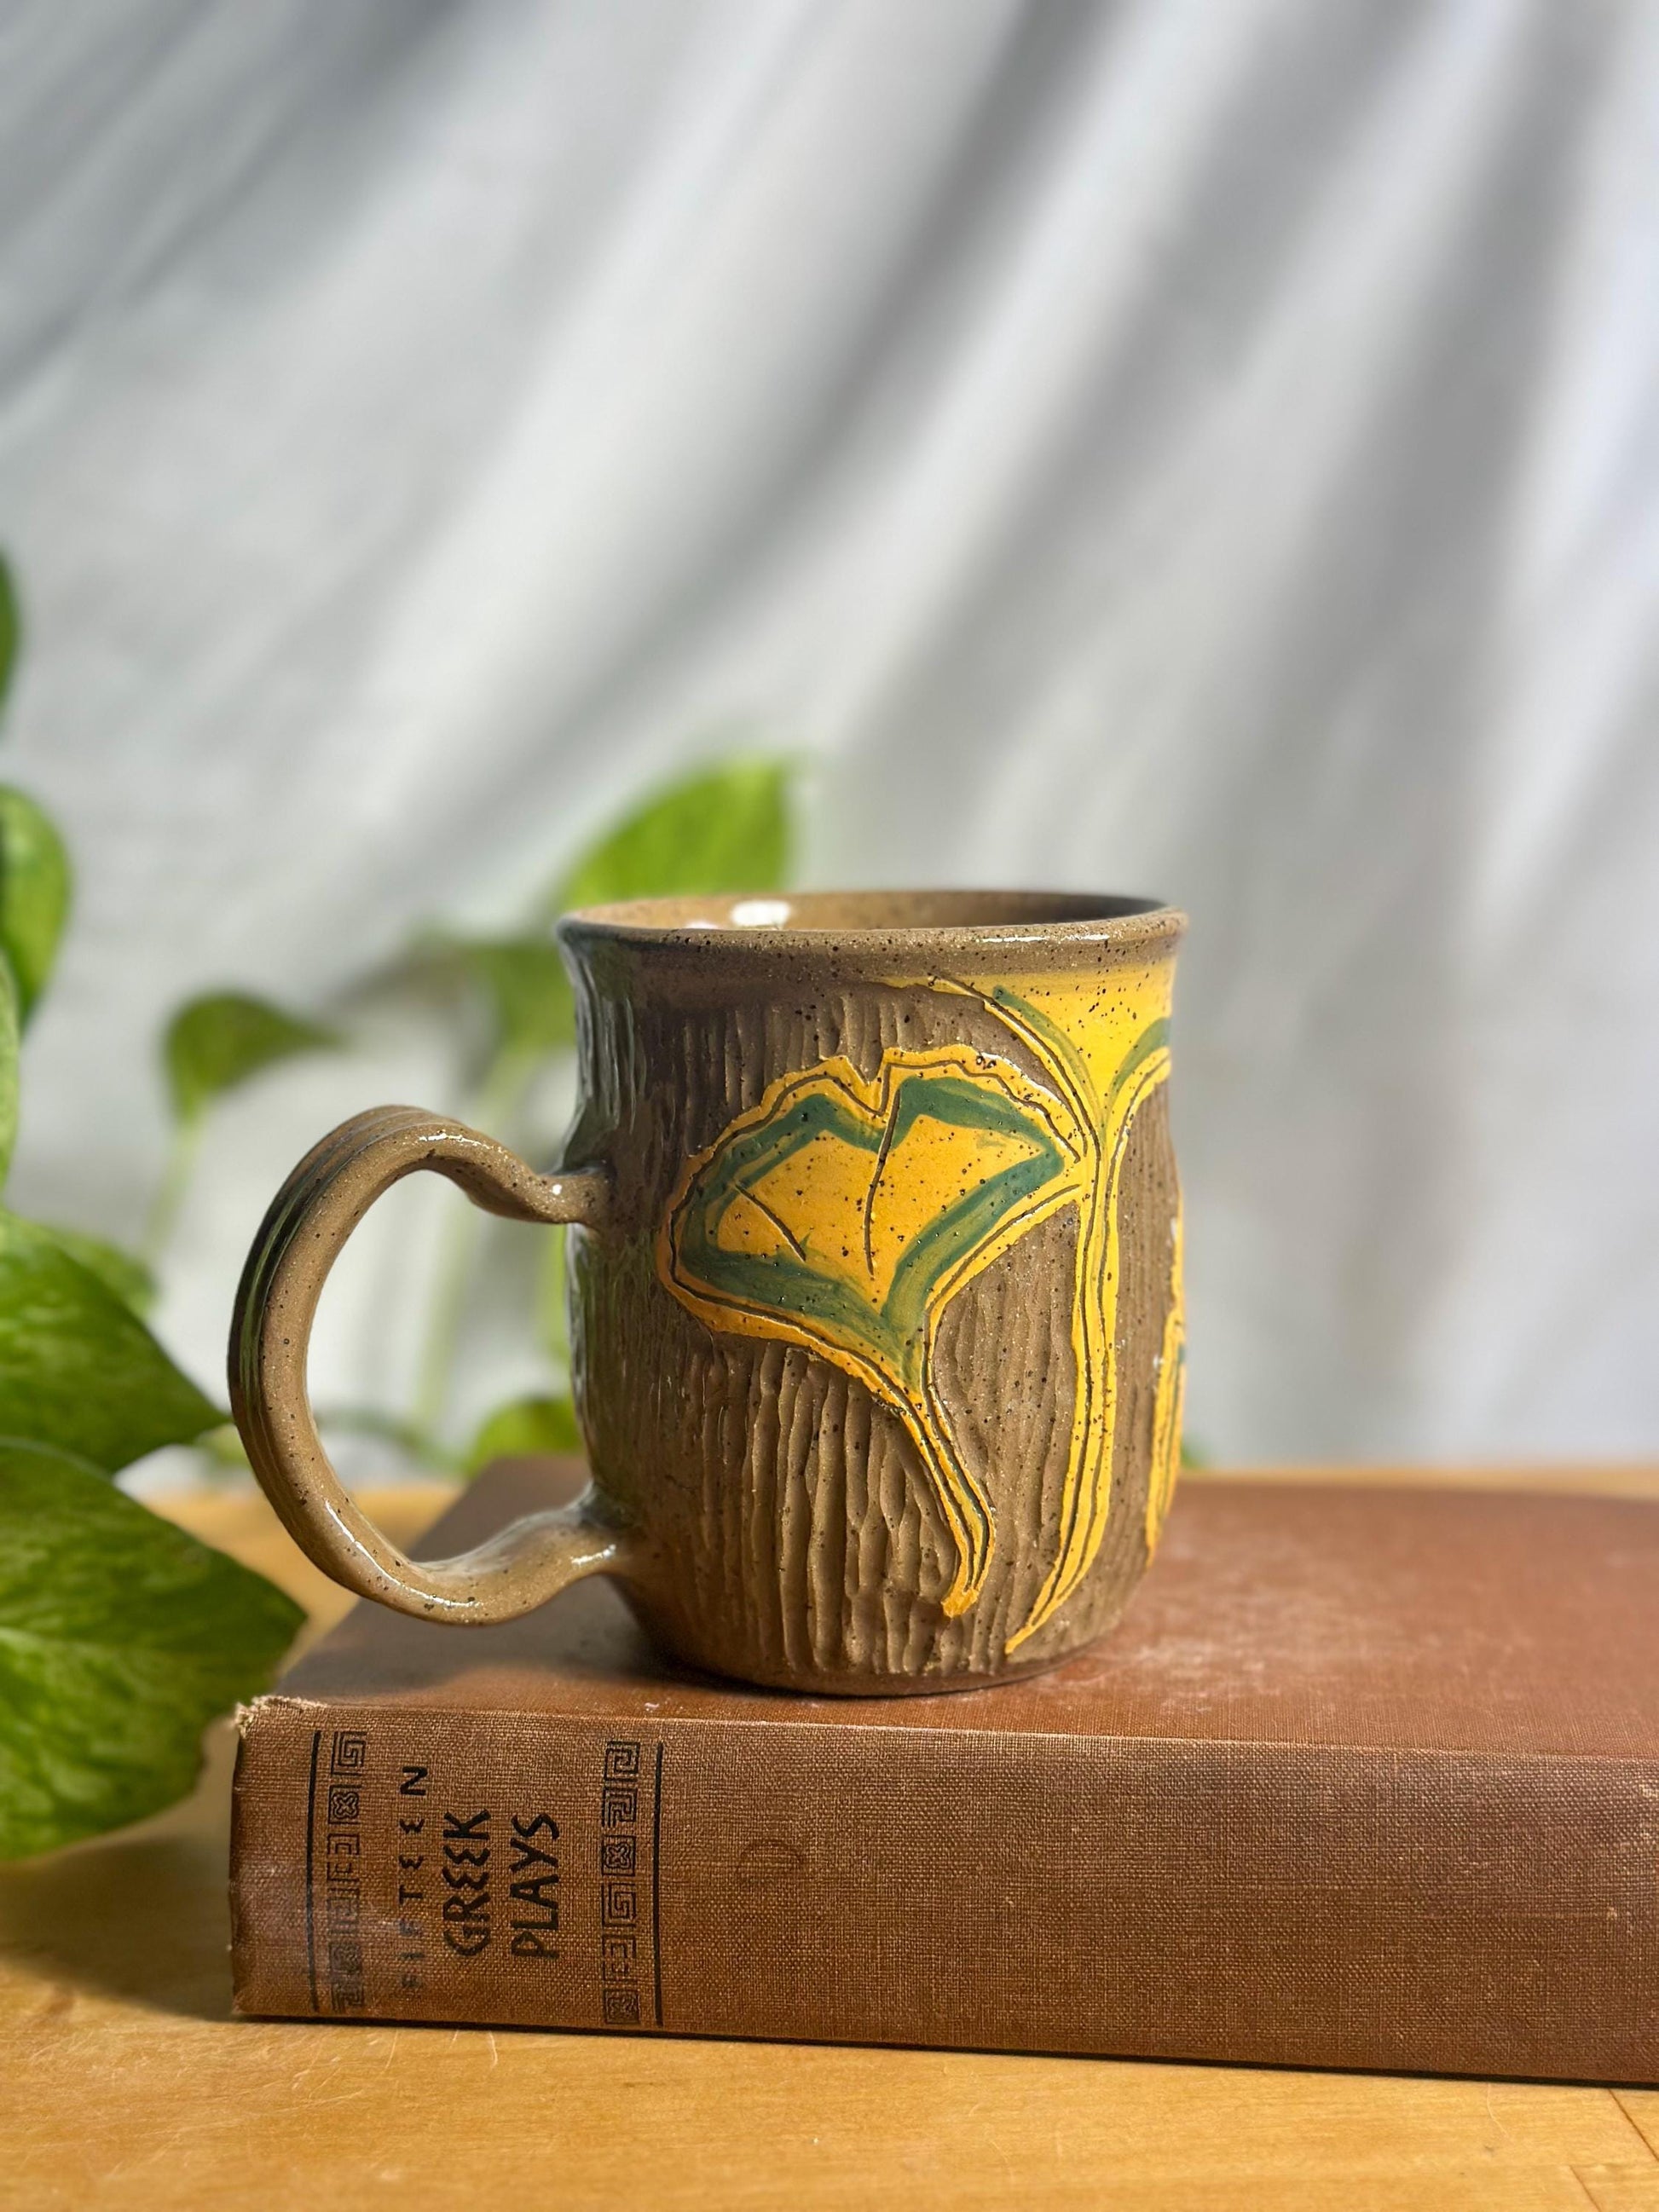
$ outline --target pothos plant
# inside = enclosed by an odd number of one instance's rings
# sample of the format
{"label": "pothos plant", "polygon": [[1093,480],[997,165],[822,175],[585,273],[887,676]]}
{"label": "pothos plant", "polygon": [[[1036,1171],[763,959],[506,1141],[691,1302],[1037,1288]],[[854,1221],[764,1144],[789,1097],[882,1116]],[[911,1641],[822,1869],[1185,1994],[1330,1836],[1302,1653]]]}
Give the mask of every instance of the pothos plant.
{"label": "pothos plant", "polygon": [[[303,1617],[283,1593],[124,1494],[112,1477],[162,1445],[194,1444],[220,1464],[240,1455],[226,1414],[172,1362],[144,1319],[216,1101],[295,1054],[350,1046],[349,1015],[321,1021],[229,989],[195,998],[175,1012],[161,1042],[174,1139],[151,1212],[143,1255],[0,1209],[0,1858],[31,1855],[130,1821],[170,1802],[192,1785],[205,1722],[264,1685]],[[651,796],[611,827],[537,900],[514,931],[485,937],[429,927],[380,984],[421,982],[445,1018],[465,1022],[483,1039],[460,1112],[522,1149],[531,1096],[574,1048],[574,1006],[552,930],[568,908],[653,894],[769,891],[787,879],[792,843],[790,769],[777,761],[728,761]],[[564,1317],[562,1231],[547,1231],[536,1304],[545,1387],[497,1407],[470,1434],[453,1432],[459,1327],[480,1256],[478,1216],[464,1208],[451,1216],[436,1268],[420,1378],[410,1406],[320,1408],[323,1429],[369,1431],[398,1444],[413,1466],[468,1474],[502,1453],[576,1448]],[[70,863],[56,829],[27,793],[0,785],[0,1188],[16,1130],[20,1038],[50,974],[70,903]],[[19,623],[9,573],[0,561],[0,705],[15,660]]]}
{"label": "pothos plant", "polygon": [[[473,1039],[472,1065],[456,1111],[517,1150],[538,1151],[528,1110],[534,1094],[574,1054],[574,1000],[553,934],[558,915],[574,908],[655,895],[763,892],[780,888],[788,876],[793,843],[790,767],[778,761],[730,760],[654,793],[614,823],[537,899],[514,931],[473,937],[434,925],[421,930],[405,956],[346,997],[346,1007],[388,991],[416,985],[424,1003]],[[320,1405],[316,1412],[324,1435],[368,1434],[393,1446],[411,1466],[466,1476],[502,1455],[580,1449],[570,1389],[565,1310],[563,1230],[538,1230],[542,1256],[533,1307],[544,1386],[498,1405],[469,1431],[455,1431],[454,1396],[461,1323],[495,1224],[459,1200],[448,1214],[431,1280],[424,1339],[412,1401],[407,1406]],[[215,1099],[278,1061],[309,1051],[349,1047],[349,1012],[319,1022],[237,993],[193,1000],[172,1018],[163,1042],[176,1133],[152,1221],[147,1258],[159,1260],[189,1182],[204,1117]],[[234,1432],[220,1429],[204,1438],[204,1448],[218,1461],[240,1458]]]}
{"label": "pothos plant", "polygon": [[[143,1263],[113,1246],[0,1209],[0,1858],[30,1855],[141,1817],[185,1793],[195,1778],[206,1721],[263,1686],[301,1623],[301,1611],[276,1587],[125,1496],[112,1478],[159,1446],[195,1440],[225,1416],[174,1364],[143,1320],[151,1280]],[[20,1039],[48,981],[70,907],[71,879],[65,848],[49,817],[25,792],[0,786],[0,1184],[16,1135]],[[0,702],[15,663],[19,624],[10,576],[0,562]]]}

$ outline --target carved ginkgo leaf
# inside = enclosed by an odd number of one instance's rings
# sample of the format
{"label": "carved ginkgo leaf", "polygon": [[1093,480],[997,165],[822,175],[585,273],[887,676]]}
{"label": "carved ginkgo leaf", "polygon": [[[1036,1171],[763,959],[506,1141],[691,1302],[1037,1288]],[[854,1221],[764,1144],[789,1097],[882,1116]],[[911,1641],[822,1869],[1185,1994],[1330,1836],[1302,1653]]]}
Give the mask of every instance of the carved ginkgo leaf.
{"label": "carved ginkgo leaf", "polygon": [[991,1513],[981,1489],[961,1465],[928,1373],[933,1326],[945,1303],[1022,1235],[1079,1194],[1080,1152],[1060,1102],[1008,1061],[959,1045],[924,1052],[889,1051],[872,1080],[840,1057],[781,1080],[689,1166],[669,1210],[659,1255],[664,1278],[680,1301],[715,1328],[799,1342],[866,1381],[904,1420],[938,1492],[959,1550],[945,1611],[960,1612],[976,1595],[990,1553]]}
{"label": "carved ginkgo leaf", "polygon": [[[1078,1207],[1072,1348],[1076,1381],[1052,1553],[1042,1583],[1004,1648],[1011,1655],[1046,1626],[1084,1582],[1098,1555],[1109,1509],[1118,1395],[1117,1314],[1121,1274],[1120,1186],[1134,1118],[1168,1077],[1167,995],[1129,1026],[1116,1060],[1102,1065],[1098,992],[1070,1022],[1006,987],[932,977],[925,988],[975,1000],[1031,1055],[1052,1088],[1033,1081],[1010,1060],[961,1045],[886,1054],[872,1080],[841,1057],[781,1079],[683,1173],[658,1243],[659,1273],[677,1298],[713,1328],[803,1345],[862,1379],[903,1421],[937,1494],[958,1555],[943,1608],[959,1614],[979,1595],[992,1553],[992,1510],[981,1484],[963,1466],[931,1368],[940,1312],[957,1291],[1041,1220],[1068,1203]],[[1158,1386],[1146,1532],[1152,1544],[1171,1486],[1181,1419],[1180,1250],[1176,1239]]]}

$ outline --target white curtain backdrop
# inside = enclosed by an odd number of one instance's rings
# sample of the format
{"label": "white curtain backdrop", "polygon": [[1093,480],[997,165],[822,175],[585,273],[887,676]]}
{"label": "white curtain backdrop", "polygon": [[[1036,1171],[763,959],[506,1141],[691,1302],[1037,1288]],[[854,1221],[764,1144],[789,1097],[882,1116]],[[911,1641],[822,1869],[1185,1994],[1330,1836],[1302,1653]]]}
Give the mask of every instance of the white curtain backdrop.
{"label": "white curtain backdrop", "polygon": [[[15,1206],[106,1233],[133,1233],[162,1154],[155,1030],[181,994],[227,983],[322,1007],[435,916],[500,923],[650,781],[738,741],[808,759],[810,880],[1034,884],[1162,892],[1193,915],[1178,1001],[1176,1117],[1190,1208],[1194,1433],[1227,1458],[1653,1452],[1659,1442],[1659,7],[1518,0],[6,0],[0,7],[0,532],[25,587],[30,636],[0,764],[58,814],[82,878],[74,935],[29,1044]],[[218,1116],[170,1270],[162,1334],[211,1388],[240,1255],[276,1180],[331,1119],[389,1095],[445,1103],[456,1072],[413,1014],[381,1008],[356,1053],[294,1066]],[[331,1297],[319,1389],[368,1397],[407,1387],[421,1252],[447,1195],[394,1200]],[[528,1354],[484,1308],[470,1338],[465,1389],[478,1406],[529,1377]]]}

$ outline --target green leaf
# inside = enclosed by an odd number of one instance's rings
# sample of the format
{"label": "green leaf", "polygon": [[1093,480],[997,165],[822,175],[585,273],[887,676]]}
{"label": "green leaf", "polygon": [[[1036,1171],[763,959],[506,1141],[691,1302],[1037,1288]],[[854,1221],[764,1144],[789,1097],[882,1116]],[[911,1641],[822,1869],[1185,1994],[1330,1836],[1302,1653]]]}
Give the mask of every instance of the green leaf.
{"label": "green leaf", "polygon": [[0,1185],[9,1171],[17,1132],[19,1112],[19,1058],[21,1027],[16,983],[9,963],[0,958]]}
{"label": "green leaf", "polygon": [[51,1231],[0,1211],[0,1437],[40,1443],[112,1473],[164,1444],[187,1442],[226,1418],[176,1367],[140,1320],[102,1280],[67,1251]]}
{"label": "green leaf", "polygon": [[9,963],[17,984],[21,1019],[26,1022],[51,972],[70,907],[72,881],[67,852],[54,824],[33,799],[14,787],[0,787],[0,949]]}
{"label": "green leaf", "polygon": [[652,796],[579,859],[557,887],[550,912],[651,896],[759,892],[780,888],[788,876],[791,857],[790,765],[783,761],[733,761],[679,782]]}
{"label": "green leaf", "polygon": [[32,1223],[28,1225],[37,1229],[95,1277],[135,1314],[142,1317],[149,1312],[154,1302],[156,1288],[154,1274],[141,1259],[120,1247],[82,1232],[52,1224]]}
{"label": "green leaf", "polygon": [[194,1439],[194,1449],[201,1455],[210,1477],[233,1473],[250,1474],[252,1468],[239,1431],[233,1420],[226,1420]]}
{"label": "green leaf", "polygon": [[581,1454],[585,1448],[572,1403],[567,1397],[529,1396],[504,1404],[489,1415],[480,1426],[465,1454],[465,1472],[473,1475],[494,1459],[538,1455]]}
{"label": "green leaf", "polygon": [[303,1620],[301,1610],[269,1583],[137,1504],[91,1469],[48,1449],[0,1443],[0,1859],[40,1852],[145,1816],[188,1792],[200,1767],[202,1731],[210,1719],[264,1686]]}
{"label": "green leaf", "polygon": [[574,1010],[570,984],[551,937],[532,937],[514,939],[458,941],[453,949],[489,1000],[495,1024],[497,1051],[532,1055],[560,1050],[574,1042]]}
{"label": "green leaf", "polygon": [[21,621],[12,571],[4,556],[0,555],[0,708],[3,707],[15,669],[21,634]]}
{"label": "green leaf", "polygon": [[558,886],[540,923],[520,934],[500,939],[446,939],[428,949],[427,961],[460,963],[488,1001],[494,1018],[495,1054],[530,1059],[566,1049],[575,1041],[574,1006],[571,986],[550,930],[552,918],[568,908],[658,894],[726,892],[775,889],[787,873],[789,843],[788,767],[781,763],[752,762],[727,764],[659,793],[628,816],[582,857]]}
{"label": "green leaf", "polygon": [[235,993],[204,995],[185,1004],[175,1013],[166,1032],[163,1050],[173,1107],[181,1122],[194,1122],[218,1097],[270,1066],[297,1054],[335,1048],[339,1041],[333,1031],[253,996]]}

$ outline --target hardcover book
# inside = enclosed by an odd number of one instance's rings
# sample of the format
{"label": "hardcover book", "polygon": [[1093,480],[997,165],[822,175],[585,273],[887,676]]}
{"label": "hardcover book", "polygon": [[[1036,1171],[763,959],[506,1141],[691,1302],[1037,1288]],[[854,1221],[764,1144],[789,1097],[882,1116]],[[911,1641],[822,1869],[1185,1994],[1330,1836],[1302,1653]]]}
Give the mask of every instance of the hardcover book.
{"label": "hardcover book", "polygon": [[[1659,1509],[1644,1503],[1516,1492],[1304,1485],[1218,1478],[1186,1484],[1145,1585],[1116,1632],[1052,1673],[988,1691],[865,1701],[788,1696],[692,1674],[658,1657],[612,1585],[595,1580],[510,1626],[460,1632],[362,1604],[243,1717],[231,1865],[236,2005],[248,2014],[860,2041],[1650,2082],[1659,2080]],[[573,1463],[517,1462],[491,1470],[448,1512],[422,1548],[439,1558],[574,1491]]]}

